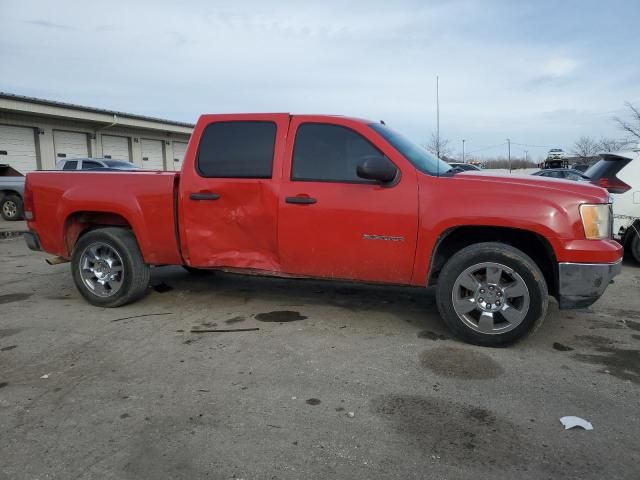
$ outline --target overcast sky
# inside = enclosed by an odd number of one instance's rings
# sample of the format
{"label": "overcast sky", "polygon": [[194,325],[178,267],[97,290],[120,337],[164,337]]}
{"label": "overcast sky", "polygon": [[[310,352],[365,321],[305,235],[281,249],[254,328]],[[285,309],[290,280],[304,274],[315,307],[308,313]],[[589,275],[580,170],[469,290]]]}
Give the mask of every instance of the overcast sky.
{"label": "overcast sky", "polygon": [[[267,1],[144,1],[118,2],[0,0],[0,87],[2,91],[195,123],[199,113],[280,111],[298,113],[331,113],[379,119],[423,143],[435,129],[435,76],[440,76],[441,132],[459,151],[464,137],[467,152],[503,142],[508,137],[517,143],[569,148],[579,135],[622,137],[611,117],[625,114],[624,101],[640,104],[640,1],[469,1]],[[512,146],[513,155],[543,155],[548,148]],[[505,146],[479,151],[477,155],[506,153]]]}

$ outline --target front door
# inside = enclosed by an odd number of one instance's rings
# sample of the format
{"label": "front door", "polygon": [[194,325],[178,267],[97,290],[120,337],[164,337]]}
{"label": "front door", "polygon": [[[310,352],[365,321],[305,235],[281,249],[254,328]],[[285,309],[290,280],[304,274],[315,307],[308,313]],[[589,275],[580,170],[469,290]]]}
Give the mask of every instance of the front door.
{"label": "front door", "polygon": [[279,271],[277,240],[277,216],[279,180],[289,118],[287,114],[264,115],[209,115],[202,118],[209,120],[202,129],[195,131],[188,148],[187,157],[196,159],[185,164],[180,181],[180,234],[183,247],[183,255],[188,264],[194,267],[223,267]]}
{"label": "front door", "polygon": [[[404,158],[381,141],[375,143],[364,137],[370,135],[369,126],[336,118],[329,120],[311,117],[294,117],[290,129],[279,203],[279,217],[278,239],[283,270],[287,273],[331,278],[409,284],[412,275],[418,223],[418,190],[415,170]],[[381,156],[393,162],[400,170],[400,177],[390,185],[385,186],[356,176],[356,166],[364,157]]]}

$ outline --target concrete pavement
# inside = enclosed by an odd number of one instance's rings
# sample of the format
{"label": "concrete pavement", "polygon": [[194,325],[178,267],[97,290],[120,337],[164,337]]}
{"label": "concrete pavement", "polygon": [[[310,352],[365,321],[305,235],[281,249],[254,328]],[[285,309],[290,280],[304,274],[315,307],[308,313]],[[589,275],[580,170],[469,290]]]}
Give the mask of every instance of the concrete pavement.
{"label": "concrete pavement", "polygon": [[[0,242],[0,478],[15,479],[233,479],[425,479],[538,479],[543,478],[636,479],[640,471],[640,295],[640,268],[629,262],[601,300],[586,311],[560,312],[553,303],[546,324],[525,341],[504,350],[473,347],[452,339],[437,315],[432,292],[416,289],[357,286],[341,283],[241,277],[222,273],[196,279],[177,267],[155,268],[148,296],[138,303],[117,309],[102,309],[87,305],[73,287],[68,265],[47,266],[44,254],[30,252],[19,238]],[[564,430],[558,418],[573,414],[593,422],[594,431]],[[192,328],[260,328],[251,332],[189,333]]]}

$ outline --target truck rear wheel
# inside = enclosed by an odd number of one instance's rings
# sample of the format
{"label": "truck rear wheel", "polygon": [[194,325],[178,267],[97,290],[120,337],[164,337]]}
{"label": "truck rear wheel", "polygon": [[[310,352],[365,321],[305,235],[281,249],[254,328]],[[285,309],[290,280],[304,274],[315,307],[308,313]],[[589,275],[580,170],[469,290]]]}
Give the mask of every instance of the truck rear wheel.
{"label": "truck rear wheel", "polygon": [[523,252],[511,246],[496,242],[472,244],[453,255],[445,265],[440,273],[437,290],[437,303],[439,311],[445,323],[456,336],[469,343],[485,346],[505,346],[523,338],[540,326],[546,315],[548,303],[548,294],[546,282],[542,273],[533,260]]}
{"label": "truck rear wheel", "polygon": [[80,238],[73,251],[71,266],[73,278],[77,288],[85,299],[93,305],[104,307],[118,307],[134,301],[142,297],[146,291],[149,283],[150,273],[150,267],[145,263],[134,236],[130,230],[121,228],[109,227],[91,231]]}

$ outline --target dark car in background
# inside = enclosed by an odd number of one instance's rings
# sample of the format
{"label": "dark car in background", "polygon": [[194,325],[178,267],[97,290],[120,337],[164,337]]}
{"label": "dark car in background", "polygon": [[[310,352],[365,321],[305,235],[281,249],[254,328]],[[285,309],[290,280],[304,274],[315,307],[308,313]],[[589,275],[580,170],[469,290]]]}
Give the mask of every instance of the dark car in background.
{"label": "dark car in background", "polygon": [[482,170],[478,167],[474,165],[466,163],[458,162],[449,162],[449,164],[452,168],[456,168],[463,171],[480,171]]}
{"label": "dark car in background", "polygon": [[574,169],[564,168],[555,168],[553,169],[544,169],[539,171],[532,174],[533,175],[549,178],[563,179],[577,181],[590,181],[590,178],[586,175]]}

